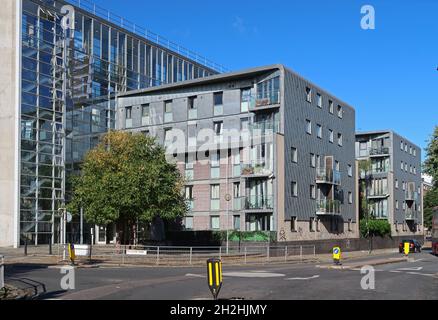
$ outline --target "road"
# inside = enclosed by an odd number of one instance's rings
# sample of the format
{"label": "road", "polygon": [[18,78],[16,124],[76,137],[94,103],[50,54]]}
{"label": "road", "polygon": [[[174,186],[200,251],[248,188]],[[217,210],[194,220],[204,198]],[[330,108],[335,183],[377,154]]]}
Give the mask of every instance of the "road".
{"label": "road", "polygon": [[[310,299],[337,300],[357,299],[362,300],[401,299],[438,299],[438,257],[432,256],[429,252],[412,255],[413,261],[375,266],[375,290],[362,290],[361,283],[362,275],[359,268],[352,270],[338,270],[322,268],[316,264],[268,265],[238,267],[224,266],[224,284],[220,294],[221,299],[240,298],[247,300],[306,300]],[[6,267],[7,281],[13,281],[13,284],[35,284],[41,294],[40,299],[85,300],[199,300],[212,299],[207,286],[206,268],[192,267],[120,268],[80,268],[75,270],[75,290],[66,291],[61,289],[60,281],[63,276],[59,268],[18,265]],[[399,254],[387,254],[388,259]]]}

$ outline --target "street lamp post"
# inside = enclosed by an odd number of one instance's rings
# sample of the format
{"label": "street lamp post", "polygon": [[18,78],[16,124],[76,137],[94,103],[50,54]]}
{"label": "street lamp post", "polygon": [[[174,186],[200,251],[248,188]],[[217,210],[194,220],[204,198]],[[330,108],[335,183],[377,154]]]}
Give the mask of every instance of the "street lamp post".
{"label": "street lamp post", "polygon": [[63,247],[63,260],[67,259],[66,258],[66,252],[65,248],[66,242],[66,233],[67,215],[67,211],[65,207],[62,207],[58,209],[61,219],[61,243]]}

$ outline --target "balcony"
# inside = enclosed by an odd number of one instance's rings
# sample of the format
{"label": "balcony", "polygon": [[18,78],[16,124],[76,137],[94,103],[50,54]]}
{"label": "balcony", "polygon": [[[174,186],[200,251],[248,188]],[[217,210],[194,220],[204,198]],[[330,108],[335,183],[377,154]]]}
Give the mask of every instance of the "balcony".
{"label": "balcony", "polygon": [[319,215],[329,215],[340,214],[340,206],[341,204],[339,200],[323,199],[319,199],[321,200],[316,200],[316,214]]}
{"label": "balcony", "polygon": [[269,176],[273,173],[272,169],[268,168],[267,165],[267,161],[263,159],[258,159],[260,160],[251,161],[248,163],[243,163],[241,167],[241,175],[245,177],[260,177]]}
{"label": "balcony", "polygon": [[405,216],[407,221],[414,221],[418,220],[417,213],[414,209],[408,208],[407,208]]}
{"label": "balcony", "polygon": [[369,152],[370,157],[375,157],[388,156],[390,155],[388,147],[376,147],[378,148],[374,148],[370,149],[370,154]]}
{"label": "balcony", "polygon": [[374,199],[385,198],[389,197],[389,191],[386,189],[383,189],[379,190],[371,190],[368,195],[369,200],[370,199]]}
{"label": "balcony", "polygon": [[255,210],[268,211],[272,211],[273,209],[273,196],[263,196],[258,195],[254,196],[249,196],[245,198],[244,199],[244,209],[248,211]]}
{"label": "balcony", "polygon": [[250,98],[249,109],[250,111],[254,111],[261,110],[272,107],[279,107],[280,103],[280,91],[276,91],[274,92],[270,92],[267,96],[263,96],[259,94],[255,96],[251,96]]}
{"label": "balcony", "polygon": [[406,191],[405,194],[405,200],[408,201],[418,201],[418,193],[414,191]]}
{"label": "balcony", "polygon": [[341,175],[339,171],[331,169],[319,168],[317,168],[316,181],[317,184],[325,184],[340,185],[341,183]]}
{"label": "balcony", "polygon": [[280,125],[279,121],[261,121],[259,122],[255,122],[251,124],[248,125],[248,129],[252,137],[272,136],[274,134],[278,132],[279,132],[279,125]]}

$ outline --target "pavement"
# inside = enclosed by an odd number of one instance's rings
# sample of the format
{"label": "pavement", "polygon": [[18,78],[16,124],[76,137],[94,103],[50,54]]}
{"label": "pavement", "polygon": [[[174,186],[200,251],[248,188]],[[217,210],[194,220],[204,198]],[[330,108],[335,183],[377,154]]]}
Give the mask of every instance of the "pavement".
{"label": "pavement", "polygon": [[[343,263],[350,268],[338,269],[320,267],[327,264],[321,262],[238,266],[224,265],[223,270],[224,283],[219,297],[223,299],[240,298],[246,300],[346,300],[354,299],[365,300],[401,299],[406,300],[427,299],[438,300],[438,258],[427,251],[411,255],[407,259],[397,253],[389,252],[370,257],[362,256],[351,257]],[[52,266],[32,264],[13,264],[6,266],[5,274],[7,284],[11,281],[26,281],[33,284],[37,292],[33,298],[48,300],[211,300],[211,295],[208,288],[205,267],[138,267],[129,269],[122,267],[76,268],[74,272],[74,290],[65,290],[61,288],[61,280],[66,275],[61,273],[61,266]],[[361,285],[364,280],[361,266],[374,264],[375,287],[365,291]],[[385,264],[379,264],[383,261],[392,261]]]}

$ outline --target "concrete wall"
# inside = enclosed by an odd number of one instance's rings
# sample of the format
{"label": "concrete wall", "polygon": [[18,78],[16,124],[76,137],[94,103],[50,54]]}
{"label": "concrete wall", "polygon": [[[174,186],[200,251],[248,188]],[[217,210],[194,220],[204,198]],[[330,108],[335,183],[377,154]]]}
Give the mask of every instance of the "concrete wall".
{"label": "concrete wall", "polygon": [[19,139],[19,92],[16,92],[20,86],[20,62],[19,47],[21,40],[19,42],[21,21],[21,0],[2,0],[2,10],[0,10],[0,138],[0,162],[2,167],[0,173],[0,246],[18,246],[18,198],[18,171],[19,159],[18,155]]}

